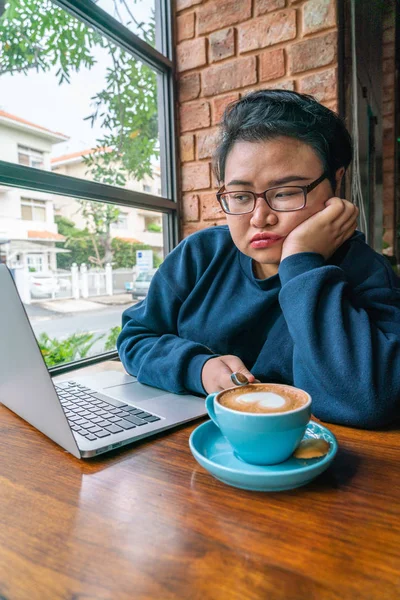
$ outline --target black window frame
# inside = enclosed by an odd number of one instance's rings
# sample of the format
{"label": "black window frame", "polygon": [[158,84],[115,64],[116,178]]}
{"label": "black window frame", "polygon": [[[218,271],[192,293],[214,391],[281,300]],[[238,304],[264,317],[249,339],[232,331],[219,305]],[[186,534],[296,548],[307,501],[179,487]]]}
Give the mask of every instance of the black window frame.
{"label": "black window frame", "polygon": [[[169,0],[155,0],[156,30],[156,45],[161,51],[154,48],[139,37],[90,0],[51,0],[57,5],[86,24],[96,29],[114,43],[157,72],[158,98],[158,109],[162,196],[157,196],[55,173],[0,160],[0,185],[44,192],[80,199],[84,199],[158,211],[163,214],[163,237],[164,253],[170,252],[179,242],[179,216],[177,172],[177,159],[175,129],[175,66],[173,61],[174,33],[171,4]],[[117,351],[111,351],[96,356],[49,368],[49,372],[54,376],[118,357]]]}

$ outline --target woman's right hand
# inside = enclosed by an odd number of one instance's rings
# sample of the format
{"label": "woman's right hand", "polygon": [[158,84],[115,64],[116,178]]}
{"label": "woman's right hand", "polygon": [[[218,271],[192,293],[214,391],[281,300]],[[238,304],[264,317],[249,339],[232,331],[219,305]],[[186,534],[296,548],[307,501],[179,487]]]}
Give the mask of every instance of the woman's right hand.
{"label": "woman's right hand", "polygon": [[218,392],[233,386],[234,385],[230,377],[233,372],[240,372],[246,376],[250,383],[256,382],[255,378],[246,367],[239,357],[232,355],[225,355],[209,359],[204,365],[201,376],[203,386],[207,394]]}

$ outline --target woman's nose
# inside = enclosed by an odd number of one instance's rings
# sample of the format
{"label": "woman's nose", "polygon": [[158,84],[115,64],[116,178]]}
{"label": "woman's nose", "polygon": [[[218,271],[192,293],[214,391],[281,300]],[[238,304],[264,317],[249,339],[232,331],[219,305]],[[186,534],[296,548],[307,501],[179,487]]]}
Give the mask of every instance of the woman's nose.
{"label": "woman's nose", "polygon": [[252,214],[251,220],[251,224],[256,227],[262,227],[266,224],[275,224],[278,222],[278,218],[277,213],[272,211],[272,210],[267,203],[263,198],[258,198],[256,204],[255,208]]}

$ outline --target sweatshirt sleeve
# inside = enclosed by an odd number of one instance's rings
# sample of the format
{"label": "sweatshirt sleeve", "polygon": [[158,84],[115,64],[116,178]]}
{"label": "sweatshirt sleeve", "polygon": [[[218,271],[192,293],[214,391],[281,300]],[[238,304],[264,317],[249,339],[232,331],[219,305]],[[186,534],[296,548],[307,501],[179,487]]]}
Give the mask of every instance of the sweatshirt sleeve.
{"label": "sweatshirt sleeve", "polygon": [[313,253],[300,253],[288,257],[280,263],[279,271],[282,287],[278,298],[294,345],[293,360],[293,371],[294,385],[309,392],[313,400],[313,413],[323,420],[359,427],[371,428],[383,426],[400,415],[400,294],[399,281],[381,260],[375,259],[366,279],[354,289],[348,282],[345,271],[340,266],[325,264],[323,256]]}
{"label": "sweatshirt sleeve", "polygon": [[176,291],[170,285],[159,269],[153,277],[146,299],[123,312],[122,323],[122,330],[117,341],[117,346],[122,363],[129,374],[136,376],[139,382],[179,394],[190,392],[206,395],[201,378],[201,373],[205,362],[216,355],[204,345],[179,337],[177,330],[178,317],[182,302]]}

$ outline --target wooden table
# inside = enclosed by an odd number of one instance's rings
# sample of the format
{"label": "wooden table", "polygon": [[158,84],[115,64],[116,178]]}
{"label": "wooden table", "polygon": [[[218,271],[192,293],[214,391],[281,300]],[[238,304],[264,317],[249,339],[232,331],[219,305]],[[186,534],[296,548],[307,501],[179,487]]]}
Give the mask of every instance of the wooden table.
{"label": "wooden table", "polygon": [[[194,424],[94,459],[79,461],[0,405],[0,600],[59,600],[214,599],[267,600],[400,599],[400,432],[394,429],[387,432],[368,432],[330,425],[338,440],[340,450],[331,468],[308,486],[291,491],[276,493],[248,492],[226,486],[213,478],[195,462],[187,445]],[[116,368],[116,362],[101,367]]]}

